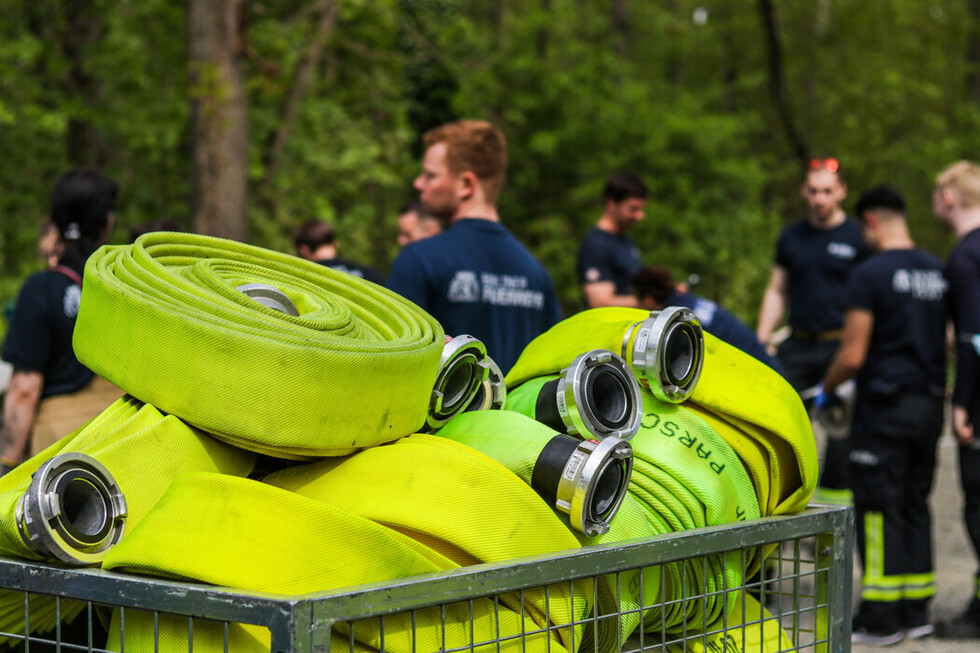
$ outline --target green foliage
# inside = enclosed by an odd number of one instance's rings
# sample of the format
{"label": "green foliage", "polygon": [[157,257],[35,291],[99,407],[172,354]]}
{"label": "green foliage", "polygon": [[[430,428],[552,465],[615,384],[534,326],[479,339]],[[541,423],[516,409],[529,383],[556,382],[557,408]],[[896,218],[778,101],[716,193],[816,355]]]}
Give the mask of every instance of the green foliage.
{"label": "green foliage", "polygon": [[[290,252],[292,227],[311,216],[331,220],[338,229],[343,254],[386,270],[395,255],[395,209],[411,197],[424,130],[460,117],[488,118],[501,126],[509,141],[509,171],[500,206],[503,220],[550,269],[568,313],[578,308],[580,298],[574,267],[578,240],[600,215],[600,191],[608,173],[625,167],[643,175],[652,190],[646,219],[632,234],[647,261],[667,264],[678,279],[698,273],[701,291],[753,324],[780,227],[803,214],[798,192],[802,168],[778,122],[769,93],[769,54],[757,1],[675,0],[665,3],[588,0],[364,0],[341,2],[303,95],[291,106],[298,68],[315,42],[321,2],[310,0],[251,0],[243,5],[242,46],[250,134],[249,221],[255,243]],[[0,0],[0,148],[7,154],[0,162],[0,302],[11,300],[23,276],[40,265],[35,255],[36,225],[45,213],[48,189],[58,174],[81,161],[94,162],[118,180],[122,191],[116,242],[126,241],[129,228],[160,217],[188,224],[192,188],[190,99],[184,2],[89,0]],[[923,245],[943,255],[952,241],[931,216],[930,191],[934,173],[954,159],[975,156],[980,138],[980,109],[968,82],[979,64],[966,56],[976,20],[964,2],[823,0],[810,3],[775,3],[788,109],[810,152],[842,160],[853,199],[863,187],[887,180],[908,195],[913,233]],[[97,134],[99,151],[72,151],[68,142],[80,124]],[[80,14],[94,29],[77,56],[67,44],[79,41],[71,26]],[[282,128],[289,127],[281,153],[271,148]],[[625,7],[625,21],[613,15],[614,5]]]}

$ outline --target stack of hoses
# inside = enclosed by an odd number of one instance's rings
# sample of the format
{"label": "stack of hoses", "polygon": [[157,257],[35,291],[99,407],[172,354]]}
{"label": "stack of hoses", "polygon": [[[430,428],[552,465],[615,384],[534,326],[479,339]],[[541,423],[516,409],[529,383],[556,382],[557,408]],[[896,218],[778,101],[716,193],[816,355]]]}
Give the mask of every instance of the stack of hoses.
{"label": "stack of hoses", "polygon": [[[191,470],[243,477],[252,471],[256,455],[221,442],[128,396],[118,400],[93,420],[0,478],[0,554],[35,560],[49,560],[71,565],[99,565],[116,542],[130,533],[178,476]],[[62,621],[71,621],[85,604],[62,600],[59,607],[52,598],[32,594],[30,600],[30,628],[34,631],[46,631],[56,626],[59,612]],[[16,632],[24,630],[24,595],[13,592],[0,593],[0,632]],[[42,492],[36,506],[41,509],[33,517],[24,509],[31,507],[28,501],[36,491]],[[37,534],[32,544],[24,537],[29,533]],[[52,481],[39,488],[36,483],[44,478]],[[44,520],[35,519],[42,512]]]}
{"label": "stack of hoses", "polygon": [[[529,344],[508,376],[508,407],[543,421],[540,398],[544,388],[584,350],[619,345],[624,356],[644,384],[642,426],[631,442],[634,458],[630,492],[656,533],[722,524],[802,509],[814,489],[816,456],[805,412],[792,388],[778,375],[734,348],[704,333],[701,345],[699,328],[680,326],[690,319],[679,310],[666,315],[625,309],[601,309],[585,312],[562,322]],[[738,553],[664,567],[662,573],[666,596],[659,597],[671,611],[647,610],[643,626],[652,632],[679,633],[708,626],[730,613],[738,592],[713,593],[737,587],[761,565],[761,555],[742,560]],[[691,583],[708,593],[705,601],[677,601]],[[627,610],[632,598],[619,608]]]}
{"label": "stack of hoses", "polygon": [[397,439],[422,428],[445,339],[441,326],[418,306],[379,286],[303,259],[236,242],[198,235],[157,232],[141,236],[132,245],[102,247],[86,263],[81,305],[74,333],[74,348],[80,361],[130,394],[242,448],[279,457],[296,459],[345,453]]}
{"label": "stack of hoses", "polygon": [[[645,384],[658,398],[672,403],[687,399],[684,406],[699,415],[733,447],[750,474],[763,515],[792,513],[804,509],[816,485],[817,461],[815,443],[806,411],[792,387],[771,368],[711,335],[703,333],[704,355],[700,375],[693,374],[688,354],[698,347],[687,334],[677,339],[677,345],[665,346],[663,340],[683,322],[683,309],[675,309],[664,318],[665,311],[651,314],[638,309],[605,308],[584,311],[564,320],[531,342],[505,378],[511,395],[516,387],[533,379],[558,373],[583,352],[597,348],[619,351]],[[650,333],[660,323],[661,333]],[[663,366],[674,371],[666,375]]]}

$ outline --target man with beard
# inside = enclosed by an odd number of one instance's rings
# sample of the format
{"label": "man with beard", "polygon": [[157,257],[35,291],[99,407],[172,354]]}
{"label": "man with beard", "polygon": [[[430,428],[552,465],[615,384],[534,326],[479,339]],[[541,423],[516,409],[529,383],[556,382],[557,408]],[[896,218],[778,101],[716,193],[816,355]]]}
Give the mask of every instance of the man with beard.
{"label": "man with beard", "polygon": [[439,321],[448,335],[470,335],[482,341],[490,355],[505,374],[510,369],[527,343],[561,319],[561,312],[552,281],[543,267],[500,222],[495,203],[503,183],[506,164],[506,148],[503,134],[489,122],[465,120],[443,125],[425,133],[422,172],[414,183],[425,211],[450,225],[444,233],[407,245],[397,256],[389,276],[389,288],[423,308]]}
{"label": "man with beard", "polygon": [[608,179],[603,192],[603,213],[595,225],[583,238],[578,252],[577,269],[585,306],[591,308],[610,306],[638,307],[638,303],[631,291],[631,279],[644,267],[639,251],[627,234],[645,215],[647,188],[639,177],[629,172],[621,171],[614,174]]}

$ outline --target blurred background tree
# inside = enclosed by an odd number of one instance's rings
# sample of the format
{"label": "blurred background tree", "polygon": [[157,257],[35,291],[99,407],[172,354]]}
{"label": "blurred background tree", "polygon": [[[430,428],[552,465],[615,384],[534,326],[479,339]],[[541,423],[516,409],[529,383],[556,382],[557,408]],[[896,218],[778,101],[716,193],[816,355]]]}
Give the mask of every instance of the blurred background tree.
{"label": "blurred background tree", "polygon": [[189,228],[289,252],[292,227],[313,216],[336,225],[344,255],[387,270],[395,254],[396,209],[413,195],[422,132],[445,121],[463,117],[490,119],[503,128],[509,143],[509,178],[500,202],[503,220],[550,269],[568,313],[580,308],[574,263],[578,239],[599,216],[601,187],[610,171],[626,167],[644,176],[652,190],[647,218],[632,234],[647,262],[668,264],[678,278],[699,274],[699,292],[720,301],[753,324],[780,227],[803,214],[798,186],[807,157],[828,155],[841,159],[852,195],[873,183],[889,181],[908,195],[912,229],[919,242],[943,257],[952,241],[931,216],[930,193],[934,173],[955,159],[980,157],[980,3],[973,0],[897,0],[887,3],[835,0],[795,3],[772,0],[466,0],[229,0],[181,5],[165,0],[0,0],[0,173],[0,301],[10,302],[25,274],[41,266],[34,247],[52,181],[70,166],[97,165],[121,183],[116,242],[125,242],[130,228],[156,219],[172,219]]}

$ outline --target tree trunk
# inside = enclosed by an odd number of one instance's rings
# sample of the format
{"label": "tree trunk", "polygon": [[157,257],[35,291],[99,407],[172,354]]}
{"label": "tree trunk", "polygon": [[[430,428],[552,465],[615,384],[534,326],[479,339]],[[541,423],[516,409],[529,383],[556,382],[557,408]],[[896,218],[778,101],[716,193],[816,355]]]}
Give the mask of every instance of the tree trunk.
{"label": "tree trunk", "polygon": [[188,30],[192,115],[193,186],[192,209],[192,223],[198,233],[244,241],[248,239],[247,213],[248,129],[240,52],[239,30],[240,26],[241,0],[188,0]]}
{"label": "tree trunk", "polygon": [[968,0],[968,12],[971,19],[967,48],[967,63],[966,96],[970,102],[975,103],[980,102],[980,0]]}
{"label": "tree trunk", "polygon": [[[104,34],[104,25],[98,11],[90,0],[72,0],[64,5],[66,21],[65,30],[60,34],[62,49],[69,63],[65,81],[66,98],[80,98],[85,107],[97,110],[101,104],[102,95],[100,83],[89,73],[86,58],[88,47],[101,40]],[[72,166],[103,168],[106,163],[106,153],[104,143],[96,126],[69,113],[66,137],[67,155]]]}
{"label": "tree trunk", "polygon": [[797,129],[791,112],[785,96],[785,75],[782,48],[775,16],[775,11],[772,0],[759,0],[760,17],[765,31],[767,43],[767,62],[770,98],[780,124],[795,156],[804,164],[809,156],[808,148],[802,139]]}

